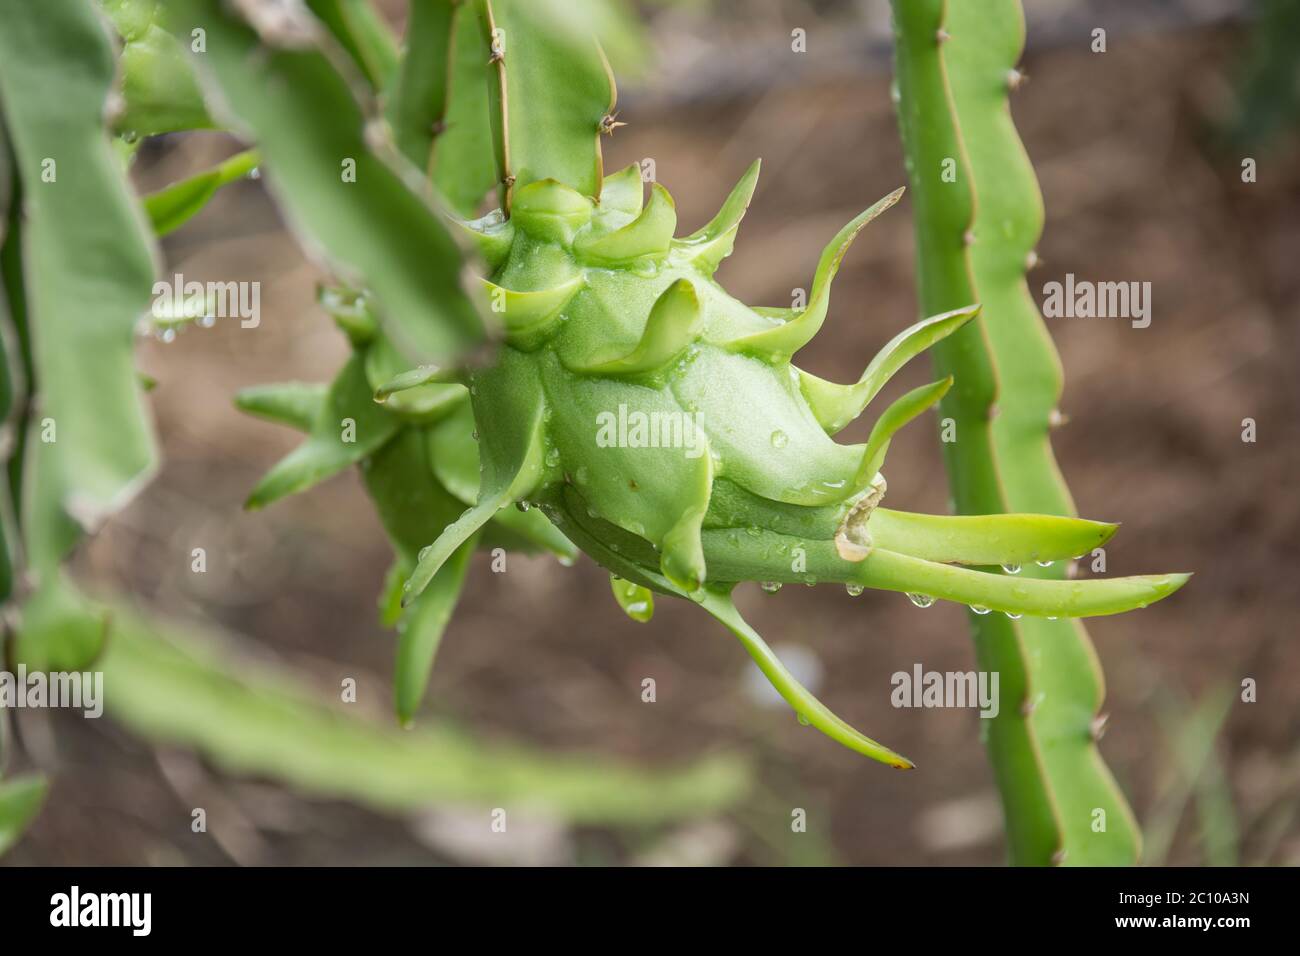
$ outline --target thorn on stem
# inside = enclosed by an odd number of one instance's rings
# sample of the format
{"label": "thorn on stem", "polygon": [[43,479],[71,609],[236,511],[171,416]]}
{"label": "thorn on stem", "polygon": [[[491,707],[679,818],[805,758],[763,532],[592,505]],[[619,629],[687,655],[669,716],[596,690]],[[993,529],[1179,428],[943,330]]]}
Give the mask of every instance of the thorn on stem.
{"label": "thorn on stem", "polygon": [[1053,408],[1050,412],[1048,418],[1048,427],[1053,429],[1061,427],[1069,422],[1069,417],[1057,408]]}
{"label": "thorn on stem", "polygon": [[1007,82],[1008,90],[1013,92],[1020,88],[1022,85],[1028,81],[1028,75],[1017,68],[1012,68],[1007,75]]}
{"label": "thorn on stem", "polygon": [[1026,271],[1033,270],[1043,263],[1036,250],[1030,250],[1026,256],[1025,265]]}
{"label": "thorn on stem", "polygon": [[1096,716],[1090,723],[1089,730],[1091,738],[1094,742],[1100,740],[1104,734],[1109,718],[1108,714],[1103,713]]}
{"label": "thorn on stem", "polygon": [[936,41],[939,45],[951,39],[951,35],[944,28],[939,28],[936,33]]}
{"label": "thorn on stem", "polygon": [[599,133],[606,135],[611,135],[615,129],[626,126],[626,123],[618,121],[618,111],[603,117],[599,126]]}

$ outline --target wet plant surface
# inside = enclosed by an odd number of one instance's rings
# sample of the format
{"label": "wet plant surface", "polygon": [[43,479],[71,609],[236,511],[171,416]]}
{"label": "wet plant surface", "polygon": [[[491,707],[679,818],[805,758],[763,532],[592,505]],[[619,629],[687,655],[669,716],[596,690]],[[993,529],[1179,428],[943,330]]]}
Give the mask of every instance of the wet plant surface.
{"label": "wet plant surface", "polygon": [[[1290,636],[1300,597],[1275,583],[1296,576],[1300,507],[1287,493],[1300,464],[1297,386],[1300,192],[1294,142],[1262,157],[1259,183],[1240,184],[1236,157],[1216,158],[1202,147],[1235,43],[1226,30],[1136,39],[1111,51],[1102,72],[1086,52],[1031,55],[1016,117],[1041,179],[1049,217],[1033,288],[1066,274],[1150,278],[1157,308],[1151,328],[1069,318],[1049,323],[1066,366],[1065,424],[1053,439],[1082,514],[1125,523],[1107,554],[1107,576],[1184,566],[1199,573],[1174,601],[1089,625],[1109,677],[1104,754],[1143,819],[1162,804],[1172,758],[1156,687],[1167,682],[1197,697],[1228,680],[1253,676],[1275,703],[1232,708],[1223,743],[1239,808],[1245,859],[1296,860],[1295,826],[1270,836],[1268,807],[1295,790],[1297,709],[1275,701],[1300,669]],[[736,597],[777,649],[803,646],[821,663],[820,697],[835,711],[915,760],[918,773],[888,774],[799,725],[786,708],[760,709],[746,687],[750,662],[714,623],[683,602],[660,601],[649,625],[632,624],[610,599],[606,572],[585,560],[569,571],[544,558],[511,557],[506,574],[493,574],[480,554],[435,670],[426,706],[487,734],[662,763],[724,747],[750,748],[761,759],[761,798],[690,843],[722,862],[816,859],[830,841],[846,863],[994,863],[1002,860],[1000,813],[971,710],[893,710],[888,676],[921,660],[932,671],[973,667],[964,612],[942,602],[921,610],[900,594],[786,586],[774,596],[745,584]],[[245,183],[216,198],[211,211],[164,248],[187,273],[263,279],[263,327],[194,329],[145,351],[167,464],[158,482],[78,560],[87,579],[115,584],[165,608],[213,618],[257,640],[254,652],[300,666],[331,694],[345,675],[358,678],[360,706],[388,720],[393,637],[378,626],[373,609],[390,557],[358,479],[350,474],[256,516],[238,510],[248,490],[295,438],[246,420],[227,403],[235,389],[277,379],[328,379],[346,355],[346,344],[312,301],[316,275],[282,232],[258,185]],[[49,805],[9,862],[386,862],[484,858],[485,849],[458,841],[455,813],[409,823],[220,776],[190,757],[154,752],[105,721],[91,723],[52,715],[58,733],[24,714],[25,744],[61,767]],[[720,282],[745,302],[783,306],[812,273],[819,250],[846,220],[905,181],[885,74],[674,111],[646,113],[631,96],[605,154],[610,171],[651,155],[675,199],[684,231],[703,225],[752,156],[763,156],[763,180]],[[894,212],[861,234],[837,278],[832,316],[799,358],[812,373],[848,382],[914,312],[910,214]],[[891,507],[944,513],[948,496],[934,436],[917,426],[899,433],[890,451]],[[576,838],[538,821],[532,843],[537,860],[639,859],[662,840],[582,830]],[[188,833],[188,808],[205,801],[226,835],[220,843]],[[188,551],[198,539],[225,558],[204,575],[188,574]],[[1200,859],[1193,819],[1175,836],[1171,861]],[[933,378],[921,360],[899,375],[898,393]],[[141,172],[156,186],[173,178],[165,152]],[[789,834],[792,807],[808,810],[810,834]],[[1260,422],[1258,443],[1240,442],[1241,418]],[[657,702],[641,702],[642,678],[656,678]],[[843,440],[865,441],[869,420],[849,427]]]}

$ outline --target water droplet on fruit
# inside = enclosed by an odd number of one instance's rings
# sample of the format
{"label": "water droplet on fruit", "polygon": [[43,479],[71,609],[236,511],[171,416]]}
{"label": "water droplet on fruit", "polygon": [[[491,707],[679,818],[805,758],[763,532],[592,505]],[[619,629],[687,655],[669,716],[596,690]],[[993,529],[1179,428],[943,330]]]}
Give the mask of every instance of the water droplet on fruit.
{"label": "water droplet on fruit", "polygon": [[772,432],[770,438],[771,443],[774,448],[784,448],[788,443],[789,439],[785,432],[778,429]]}
{"label": "water droplet on fruit", "polygon": [[935,598],[931,596],[919,593],[908,593],[907,596],[911,603],[918,608],[928,608],[934,604]]}
{"label": "water droplet on fruit", "polygon": [[1021,569],[1021,565],[1013,563],[1002,564],[1002,569],[1006,574],[1013,575],[1020,573]]}
{"label": "water droplet on fruit", "polygon": [[783,585],[779,582],[769,581],[760,583],[760,587],[765,593],[774,594],[780,591]]}
{"label": "water droplet on fruit", "polygon": [[986,615],[990,613],[990,608],[980,605],[970,605],[970,610],[977,615]]}
{"label": "water droplet on fruit", "polygon": [[848,595],[852,597],[856,597],[862,594],[865,589],[865,586],[857,583],[847,583],[845,587]]}

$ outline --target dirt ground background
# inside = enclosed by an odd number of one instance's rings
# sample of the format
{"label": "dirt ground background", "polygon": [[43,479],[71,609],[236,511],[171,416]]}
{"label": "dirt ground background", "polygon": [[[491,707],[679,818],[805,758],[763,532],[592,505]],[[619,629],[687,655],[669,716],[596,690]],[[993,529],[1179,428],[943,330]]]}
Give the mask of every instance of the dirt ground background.
{"label": "dirt ground background", "polygon": [[[1258,153],[1258,183],[1240,182],[1241,151],[1216,152],[1211,131],[1231,112],[1244,26],[1188,19],[1114,32],[1105,55],[1088,52],[1090,22],[1035,18],[1014,114],[1041,180],[1048,216],[1033,287],[1064,276],[1153,283],[1153,323],[1143,330],[1115,320],[1052,320],[1068,381],[1055,446],[1082,515],[1124,522],[1108,551],[1108,574],[1189,570],[1197,576],[1171,601],[1088,625],[1109,679],[1104,755],[1144,821],[1173,834],[1169,862],[1204,860],[1203,828],[1233,824],[1197,816],[1178,768],[1175,709],[1254,677],[1260,700],[1233,704],[1217,745],[1218,766],[1231,788],[1242,862],[1300,863],[1300,656],[1295,639],[1300,607],[1300,383],[1300,158],[1293,135]],[[702,753],[737,749],[759,761],[760,797],[735,813],[651,836],[558,829],[530,861],[671,860],[704,863],[994,864],[1004,859],[1000,812],[973,711],[891,709],[889,676],[898,669],[969,670],[974,663],[962,608],[917,609],[899,594],[788,587],[774,597],[744,588],[740,605],[778,650],[811,658],[821,671],[819,694],[836,713],[915,759],[918,772],[897,774],[848,752],[754,697],[750,662],[736,642],[693,607],[662,601],[651,624],[632,624],[609,598],[606,574],[585,558],[571,570],[545,559],[512,558],[508,574],[490,574],[482,554],[438,657],[427,706],[489,737],[665,765]],[[239,510],[253,482],[297,441],[291,432],[241,416],[230,403],[237,388],[270,381],[328,378],[345,354],[343,339],[312,301],[319,275],[283,229],[259,182],[228,188],[200,218],[165,242],[168,265],[192,278],[261,280],[263,324],[251,332],[229,322],[142,347],[166,463],[157,481],[80,556],[82,578],[129,592],[145,605],[222,624],[331,689],[342,675],[358,676],[364,706],[385,707],[394,641],[374,620],[389,551],[356,476],[346,475],[256,515]],[[765,160],[757,195],[720,280],[746,303],[780,305],[809,280],[821,248],[845,221],[906,179],[890,98],[887,35],[874,2],[843,26],[844,10],[757,3],[740,23],[680,9],[655,19],[659,70],[623,95],[624,127],[606,144],[607,169],[652,156],[688,232],[707,220],[753,156]],[[414,822],[219,774],[191,755],[153,748],[106,721],[24,716],[25,742],[57,771],[46,810],[8,863],[268,863],[481,862],[473,841],[449,841]],[[915,315],[910,202],[905,201],[859,237],[838,279],[827,328],[802,355],[804,367],[833,380],[854,379],[873,352]],[[947,488],[931,424],[906,429],[889,454],[891,507],[944,511]],[[143,157],[140,182],[154,188],[234,148],[212,134],[170,144]],[[226,836],[195,840],[162,822],[191,806],[195,789],[220,813]],[[789,29],[807,22],[814,65],[790,65]],[[221,556],[204,576],[188,573],[194,541]],[[807,808],[811,833],[789,837],[790,807]],[[641,703],[642,677],[657,679],[658,703]],[[924,381],[924,362],[908,370],[898,390]],[[1240,440],[1245,417],[1257,421],[1258,441]]]}

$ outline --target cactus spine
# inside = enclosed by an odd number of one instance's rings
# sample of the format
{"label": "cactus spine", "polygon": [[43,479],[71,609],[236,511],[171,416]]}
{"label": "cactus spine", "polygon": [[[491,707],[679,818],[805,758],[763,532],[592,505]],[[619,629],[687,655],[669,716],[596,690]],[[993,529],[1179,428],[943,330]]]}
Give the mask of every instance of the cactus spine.
{"label": "cactus spine", "polygon": [[[935,365],[957,383],[943,400],[940,413],[956,422],[957,440],[944,446],[957,511],[969,515],[1021,510],[1072,516],[1073,505],[1052,453],[1048,434],[1062,386],[1060,362],[1025,280],[1043,224],[1042,203],[1034,173],[1010,116],[1008,97],[1022,78],[1016,68],[1024,43],[1023,15],[1018,0],[955,3],[939,0],[894,0],[899,115],[916,206],[918,276],[922,309],[928,313],[972,300],[983,303],[983,320],[934,345]],[[972,617],[980,668],[999,671],[1004,695],[1021,706],[1004,706],[988,731],[988,748],[1004,803],[1012,861],[1023,864],[1128,864],[1136,861],[1141,840],[1135,821],[1096,748],[1104,681],[1087,633],[1076,619],[1029,617],[1017,621],[990,614]],[[1046,568],[1026,563],[1020,577],[1056,581],[1065,577],[1064,561]]]}

